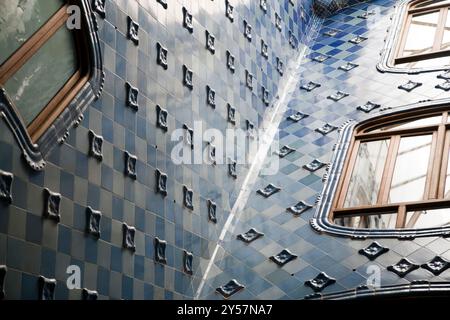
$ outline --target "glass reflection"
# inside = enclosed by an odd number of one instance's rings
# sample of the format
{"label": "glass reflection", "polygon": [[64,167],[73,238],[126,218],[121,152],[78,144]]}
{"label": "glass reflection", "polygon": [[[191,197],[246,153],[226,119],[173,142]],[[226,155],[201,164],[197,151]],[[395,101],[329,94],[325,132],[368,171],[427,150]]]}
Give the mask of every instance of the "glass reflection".
{"label": "glass reflection", "polygon": [[368,229],[395,229],[396,225],[396,213],[387,213],[385,214],[370,215],[352,216],[344,216],[335,218],[334,221],[335,224],[341,226],[353,228]]}
{"label": "glass reflection", "polygon": [[423,135],[421,136],[405,137],[401,138],[393,175],[389,197],[389,202],[392,203],[421,200],[423,199],[429,160],[432,140],[432,135]]}
{"label": "glass reflection", "polygon": [[23,44],[60,8],[64,5],[65,1],[61,0],[41,0],[13,1],[1,0],[0,5],[0,65]]}
{"label": "glass reflection", "polygon": [[361,142],[358,151],[357,157],[350,181],[346,197],[344,203],[344,207],[352,207],[356,206],[376,204],[386,158],[387,153],[389,146],[389,140],[378,140],[380,141]]}
{"label": "glass reflection", "polygon": [[441,49],[443,50],[448,49],[450,48],[450,16],[447,12],[447,16],[446,21],[444,26],[443,37],[441,45]]}
{"label": "glass reflection", "polygon": [[446,208],[442,209],[438,209],[424,210],[413,211],[407,212],[405,228],[423,228],[442,227],[450,225],[450,208]]}
{"label": "glass reflection", "polygon": [[404,57],[418,54],[422,54],[431,52],[433,47],[439,16],[439,11],[430,12],[421,14],[413,15],[411,20],[405,45],[403,52]]}

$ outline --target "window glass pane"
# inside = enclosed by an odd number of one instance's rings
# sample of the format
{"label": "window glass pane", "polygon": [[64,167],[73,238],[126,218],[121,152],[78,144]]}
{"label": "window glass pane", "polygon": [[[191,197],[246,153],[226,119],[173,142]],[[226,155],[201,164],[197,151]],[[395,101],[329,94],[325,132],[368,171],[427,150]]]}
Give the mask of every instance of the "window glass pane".
{"label": "window glass pane", "polygon": [[436,125],[441,123],[442,121],[442,117],[443,116],[439,115],[438,116],[434,116],[426,118],[423,118],[406,122],[401,123],[397,123],[379,128],[373,130],[369,130],[366,132],[380,132],[390,130],[406,129],[411,128],[423,126]]}
{"label": "window glass pane", "polygon": [[[447,162],[447,168],[445,182],[444,197],[445,199],[449,199],[450,197],[450,166]],[[450,150],[446,151],[450,153]],[[450,162],[450,158],[449,156],[449,160]]]}
{"label": "window glass pane", "polygon": [[62,7],[65,1],[61,0],[1,0],[0,5],[0,65],[4,63],[9,56],[13,53],[49,19],[58,9]]}
{"label": "window glass pane", "polygon": [[441,227],[450,225],[450,208],[443,208],[445,209],[440,209],[422,210],[407,212],[405,228],[422,228]]}
{"label": "window glass pane", "polygon": [[431,52],[433,47],[437,26],[439,15],[439,11],[421,14],[413,15],[406,40],[405,45],[402,57],[418,54],[422,54],[426,53]]}
{"label": "window glass pane", "polygon": [[444,27],[443,38],[442,42],[441,47],[442,50],[450,48],[450,14],[447,13],[447,16],[446,21]]}
{"label": "window glass pane", "polygon": [[417,201],[423,199],[426,179],[432,140],[432,135],[422,135],[424,136],[405,137],[401,138],[393,175],[389,197],[389,202],[393,203],[409,201]]}
{"label": "window glass pane", "polygon": [[395,229],[396,225],[396,221],[397,213],[388,213],[386,214],[369,215],[355,216],[339,217],[334,219],[334,223],[341,226],[349,227],[353,228],[372,229]]}
{"label": "window glass pane", "polygon": [[24,64],[13,77],[8,80],[5,84],[5,88],[9,96],[20,113],[26,125],[29,125],[32,121],[58,92],[76,71],[78,67],[75,40],[71,32],[64,26],[63,26]]}
{"label": "window glass pane", "polygon": [[380,141],[363,142],[360,144],[357,157],[350,181],[346,197],[344,203],[344,207],[352,207],[356,206],[376,204],[387,153],[389,146],[389,140],[378,140]]}

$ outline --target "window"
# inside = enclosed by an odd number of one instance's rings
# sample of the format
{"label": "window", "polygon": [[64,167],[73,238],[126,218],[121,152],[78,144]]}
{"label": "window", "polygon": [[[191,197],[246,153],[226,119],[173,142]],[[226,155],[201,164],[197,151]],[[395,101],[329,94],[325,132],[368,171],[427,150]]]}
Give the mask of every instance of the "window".
{"label": "window", "polygon": [[386,116],[379,120],[367,123],[356,130],[353,139],[338,187],[330,217],[335,225],[358,229],[406,229],[437,228],[450,226],[450,166],[448,165],[450,149],[450,119],[447,111],[423,115],[423,111],[411,113],[406,117]]}
{"label": "window", "polygon": [[450,0],[425,0],[407,1],[403,0],[398,6],[382,56],[382,60],[377,66],[380,71],[401,72],[412,72],[433,71],[445,69],[450,66],[450,14],[448,13],[450,6]]}
{"label": "window", "polygon": [[58,0],[39,0],[35,1],[1,1],[0,9],[0,85],[5,91],[15,111],[19,116],[33,142],[37,141],[45,132],[79,91],[88,79],[89,69],[87,60],[84,56],[87,44],[86,40],[79,30],[69,30],[66,26],[68,1]]}

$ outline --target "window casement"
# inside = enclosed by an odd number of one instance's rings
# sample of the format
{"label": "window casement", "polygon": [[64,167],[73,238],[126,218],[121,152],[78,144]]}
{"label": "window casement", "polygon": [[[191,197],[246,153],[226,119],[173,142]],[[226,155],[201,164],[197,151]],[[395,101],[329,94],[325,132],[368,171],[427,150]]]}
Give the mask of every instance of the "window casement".
{"label": "window casement", "polygon": [[402,0],[398,7],[396,13],[385,48],[382,53],[382,60],[378,67],[380,71],[404,72],[415,73],[413,72],[432,71],[447,69],[450,65],[450,16],[449,12],[450,4],[450,0]]}
{"label": "window casement", "polygon": [[[67,8],[69,4],[65,1],[59,0],[27,1],[17,7],[13,3],[0,12],[0,22],[2,33],[0,40],[0,85],[4,90],[24,123],[33,142],[37,141],[48,128],[86,82],[88,77],[88,69],[85,55],[86,49],[86,42],[81,33],[67,28],[66,23],[68,17]],[[20,20],[9,15],[17,11],[18,7],[23,12],[31,15]]]}
{"label": "window casement", "polygon": [[64,142],[70,127],[79,123],[82,113],[89,103],[98,98],[103,89],[104,75],[99,41],[97,32],[98,23],[91,7],[93,2],[89,0],[38,0],[34,1],[0,1],[0,120],[4,119],[22,150],[26,162],[35,170],[41,170],[45,164],[44,156],[58,143]]}
{"label": "window casement", "polygon": [[434,113],[411,113],[407,116],[389,116],[367,123],[356,130],[352,138],[351,145],[337,188],[336,196],[328,219],[336,225],[354,229],[416,229],[439,228],[450,226],[450,166],[448,165],[450,148],[450,118],[447,110]]}

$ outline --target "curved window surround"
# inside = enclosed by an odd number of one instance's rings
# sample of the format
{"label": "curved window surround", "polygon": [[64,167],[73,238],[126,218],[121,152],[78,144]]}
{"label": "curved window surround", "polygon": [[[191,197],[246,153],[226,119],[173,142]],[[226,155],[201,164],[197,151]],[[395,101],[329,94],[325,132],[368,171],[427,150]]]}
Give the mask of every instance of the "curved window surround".
{"label": "curved window surround", "polygon": [[371,237],[409,237],[439,235],[450,236],[450,168],[449,164],[450,144],[450,107],[448,100],[445,105],[441,102],[423,103],[413,110],[397,111],[367,120],[359,124],[351,123],[342,129],[340,138],[328,176],[329,178],[324,188],[315,217],[311,220],[311,224],[317,231],[362,238]]}
{"label": "curved window surround", "polygon": [[[47,0],[45,1],[28,1],[23,3],[7,2],[0,4],[0,88],[0,119],[4,119],[11,129],[23,152],[25,160],[33,169],[40,170],[45,166],[44,155],[59,142],[63,142],[70,127],[78,123],[81,115],[87,105],[101,94],[104,78],[98,38],[96,31],[97,25],[96,18],[92,11],[88,0]],[[74,13],[72,5],[76,5],[81,14],[81,29],[68,29],[66,22],[70,14]]]}
{"label": "curved window surround", "polygon": [[377,67],[380,71],[412,73],[418,73],[428,71],[434,71],[448,69],[450,66],[450,16],[449,12],[450,4],[450,0],[403,0],[398,5],[386,43],[386,45],[382,52],[382,58]]}

